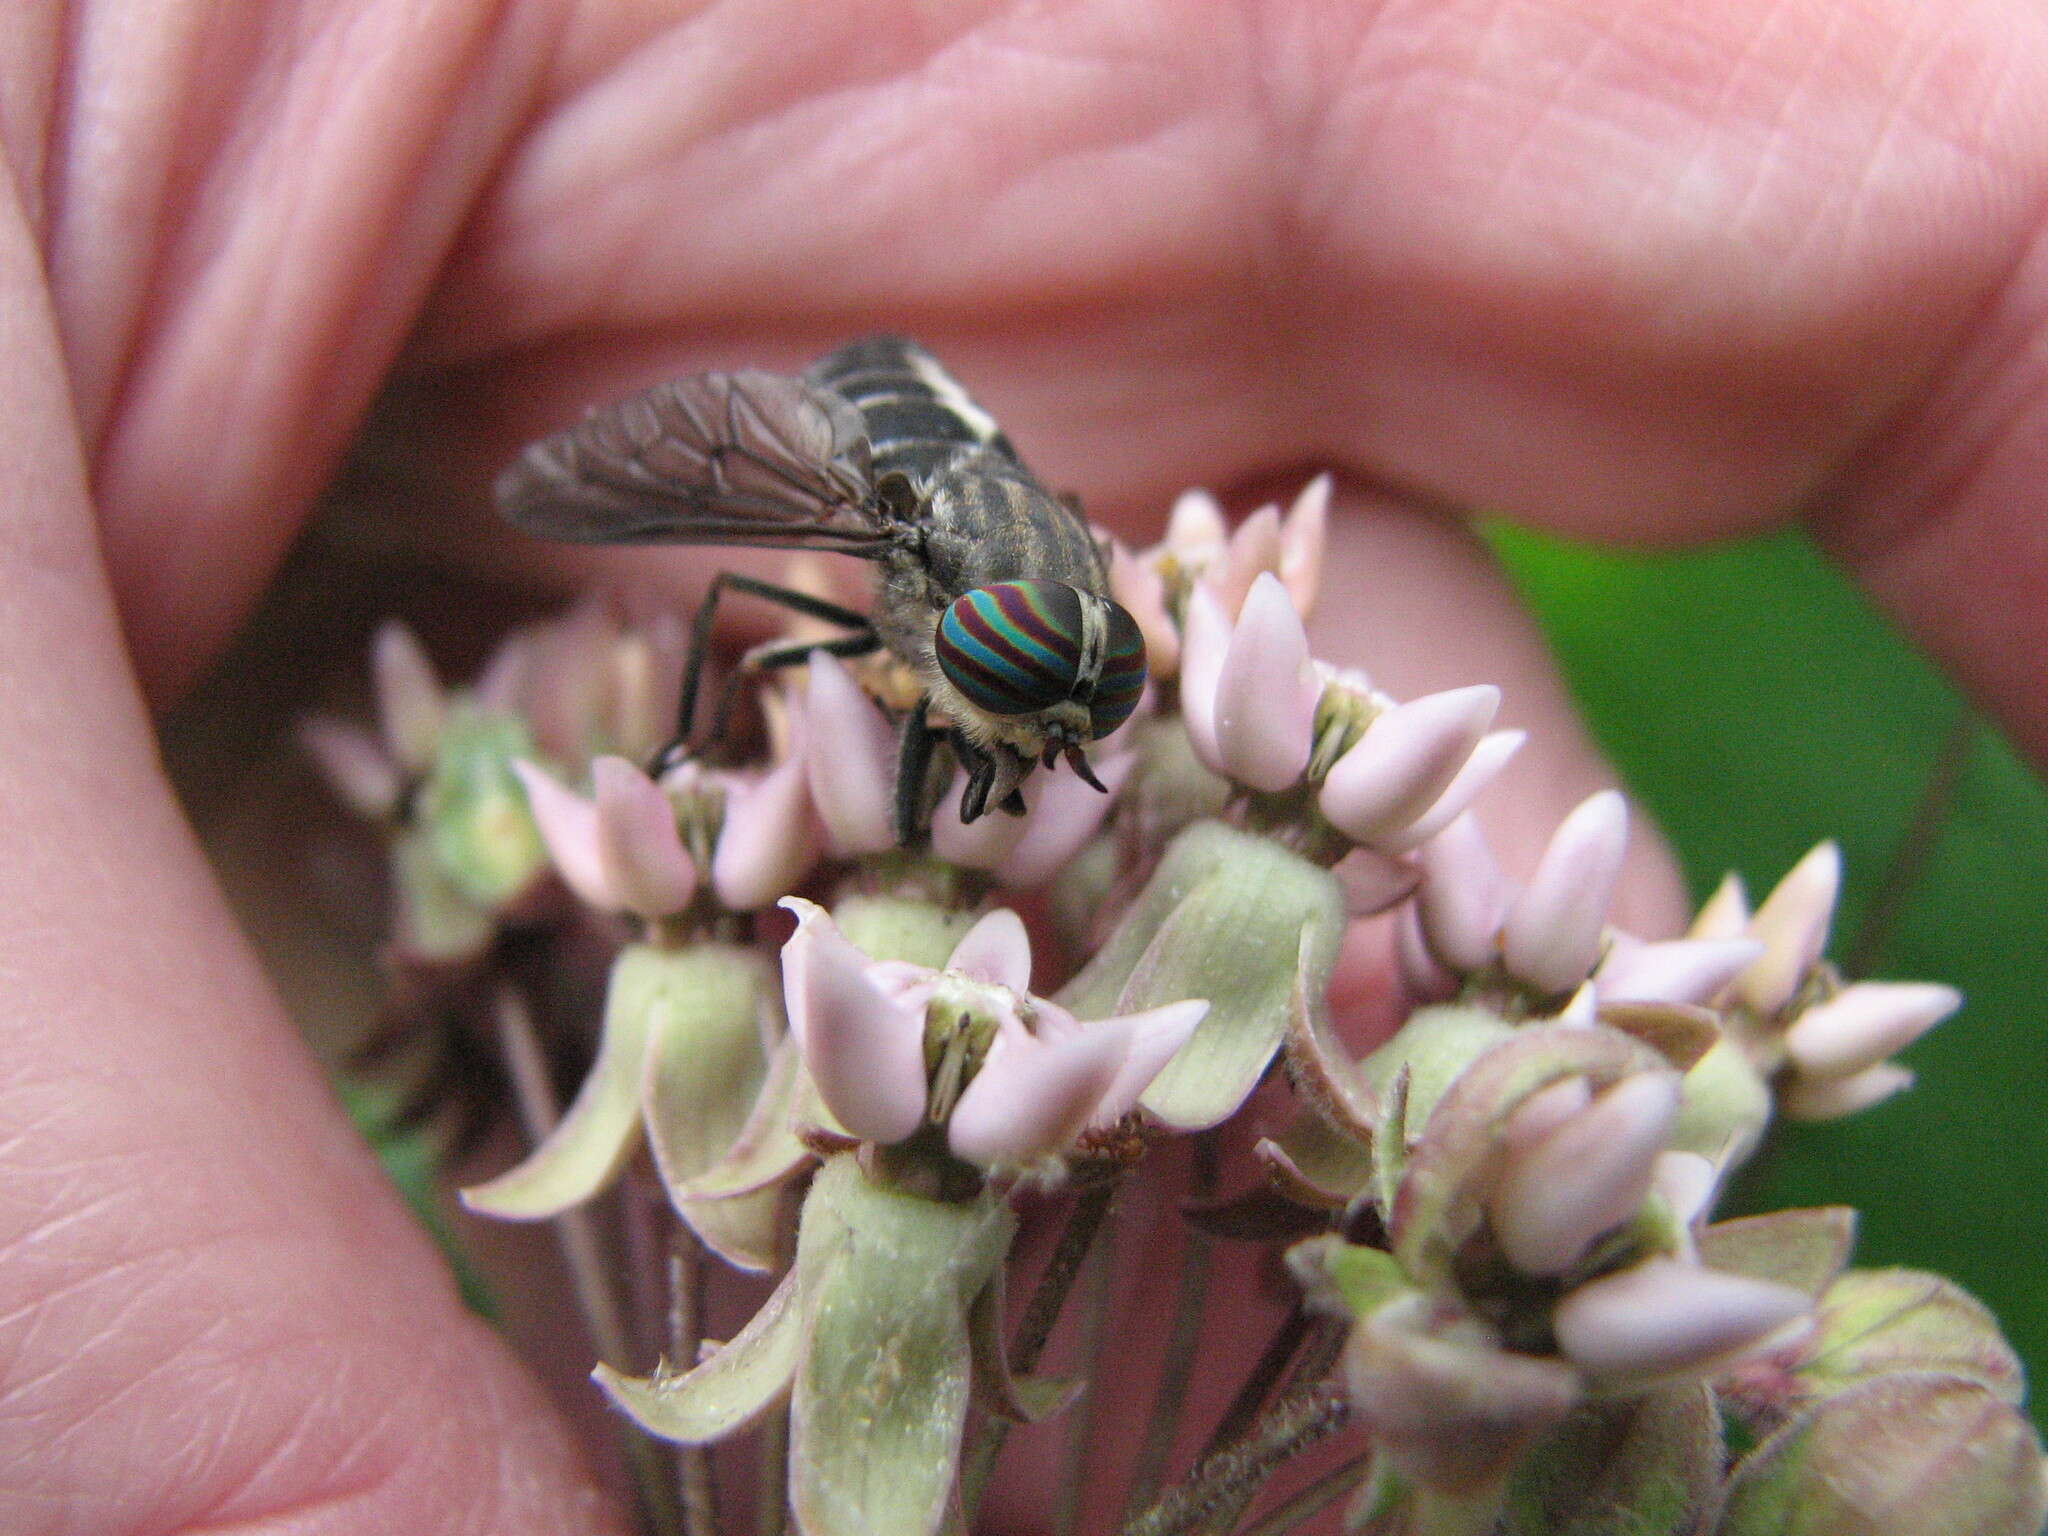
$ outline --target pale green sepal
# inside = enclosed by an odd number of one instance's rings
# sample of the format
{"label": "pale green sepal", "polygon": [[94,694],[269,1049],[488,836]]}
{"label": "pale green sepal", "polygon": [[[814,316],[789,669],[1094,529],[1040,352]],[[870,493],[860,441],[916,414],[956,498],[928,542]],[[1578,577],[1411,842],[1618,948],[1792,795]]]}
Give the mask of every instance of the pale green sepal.
{"label": "pale green sepal", "polygon": [[999,1199],[986,1195],[969,1204],[946,1204],[877,1186],[849,1153],[829,1159],[812,1183],[800,1226],[796,1272],[807,1322],[807,1343],[793,1388],[790,1499],[804,1536],[927,1536],[939,1528],[949,1506],[970,1390],[969,1307],[1001,1264],[1015,1230],[1015,1218]]}
{"label": "pale green sepal", "polygon": [[626,1376],[601,1363],[592,1374],[613,1402],[652,1435],[682,1444],[707,1444],[744,1430],[785,1401],[795,1375],[805,1333],[797,1281],[793,1274],[785,1278],[742,1331],[686,1373],[662,1369],[649,1378]]}
{"label": "pale green sepal", "polygon": [[956,944],[974,924],[974,915],[918,899],[854,895],[841,899],[832,910],[832,918],[847,939],[873,959],[908,962],[932,969],[943,969]]}
{"label": "pale green sepal", "polygon": [[2023,1367],[1987,1307],[1951,1281],[1932,1273],[1899,1268],[1848,1271],[1829,1285],[1820,1299],[1807,1359],[1796,1369],[1802,1390],[1827,1394],[1886,1373],[1931,1372],[1973,1380],[2007,1403],[2018,1405],[2024,1396]]}
{"label": "pale green sepal", "polygon": [[1016,1423],[1036,1423],[1063,1410],[1078,1396],[1084,1382],[1071,1378],[1056,1379],[1013,1375],[1003,1334],[1005,1316],[1001,1267],[972,1303],[968,1321],[973,1360],[972,1401],[981,1412]]}
{"label": "pale green sepal", "polygon": [[406,958],[431,963],[460,963],[479,957],[494,939],[497,923],[493,911],[468,897],[454,882],[423,831],[407,829],[394,838],[390,854],[395,902],[394,945]]}
{"label": "pale green sepal", "polygon": [[644,1115],[651,1151],[675,1208],[708,1247],[738,1268],[765,1272],[776,1264],[780,1190],[769,1188],[723,1198],[692,1197],[687,1181],[719,1164],[742,1135],[762,1089],[768,1062],[762,1042],[761,1017],[771,995],[767,963],[757,952],[731,945],[703,944],[672,952],[665,971],[666,1018],[649,1036],[642,1087]]}
{"label": "pale green sepal", "polygon": [[1415,1010],[1401,1028],[1360,1063],[1360,1074],[1369,1086],[1385,1093],[1396,1073],[1405,1067],[1408,1075],[1404,1114],[1410,1132],[1422,1127],[1449,1085],[1474,1060],[1515,1033],[1515,1029],[1493,1013],[1482,1008],[1459,1005],[1436,1005]]}
{"label": "pale green sepal", "polygon": [[1286,1251],[1286,1263],[1312,1304],[1356,1320],[1366,1318],[1413,1287],[1391,1254],[1382,1250],[1345,1242],[1334,1234],[1324,1234],[1295,1243]]}
{"label": "pale green sepal", "polygon": [[1256,1086],[1284,1038],[1297,985],[1316,997],[1325,989],[1345,923],[1340,884],[1326,871],[1270,840],[1207,821],[1188,828],[1170,845],[1147,886],[1101,952],[1058,998],[1082,1019],[1106,1018],[1194,998],[1207,999],[1210,1009],[1189,1040],[1147,1089],[1140,1102],[1147,1111],[1178,1130],[1204,1129],[1229,1117]]}
{"label": "pale green sepal", "polygon": [[650,1038],[684,999],[671,994],[671,971],[678,952],[637,944],[620,951],[612,966],[597,1056],[572,1105],[555,1128],[520,1164],[494,1179],[461,1191],[463,1204],[482,1213],[508,1219],[544,1219],[574,1207],[608,1187],[637,1146],[641,1131],[641,1086]]}
{"label": "pale green sepal", "polygon": [[499,906],[524,890],[547,866],[545,852],[512,763],[534,755],[533,739],[524,721],[512,714],[483,710],[471,703],[459,703],[448,716],[436,743],[435,757],[418,792],[416,815],[431,841],[435,855],[455,886],[472,900],[486,907]]}
{"label": "pale green sepal", "polygon": [[1898,1373],[1869,1380],[1801,1414],[1756,1448],[1734,1472],[1717,1536],[2028,1536],[2038,1536],[2048,1511],[2039,1439],[2024,1416],[1976,1381],[1935,1373]]}
{"label": "pale green sepal", "polygon": [[1483,1219],[1477,1197],[1485,1182],[1478,1177],[1495,1157],[1508,1120],[1526,1097],[1566,1077],[1584,1076],[1596,1093],[1632,1072],[1664,1069],[1663,1059],[1641,1041],[1600,1025],[1524,1025],[1453,1076],[1424,1121],[1412,1101],[1405,1112],[1412,1145],[1387,1221],[1393,1250],[1407,1272],[1425,1286],[1450,1279],[1457,1251]]}
{"label": "pale green sepal", "polygon": [[1672,1150],[1695,1152],[1721,1168],[1741,1163],[1755,1149],[1774,1112],[1770,1089],[1736,1041],[1723,1037],[1683,1077],[1680,1115],[1667,1146]]}
{"label": "pale green sepal", "polygon": [[815,1123],[822,1109],[802,1067],[800,1051],[793,1037],[784,1037],[776,1046],[747,1121],[722,1157],[701,1172],[669,1184],[670,1195],[675,1199],[712,1200],[747,1195],[785,1179],[807,1163],[812,1155],[796,1132],[798,1124]]}
{"label": "pale green sepal", "polygon": [[1509,1480],[1505,1511],[1505,1536],[1693,1536],[1718,1497],[1723,1461],[1722,1426],[1709,1390],[1695,1383],[1623,1400],[1588,1404],[1539,1440],[1526,1454]]}
{"label": "pale green sepal", "polygon": [[1845,1266],[1855,1243],[1857,1213],[1850,1207],[1823,1207],[1781,1211],[1717,1222],[1698,1232],[1699,1261],[1708,1267],[1792,1286],[1818,1299]]}

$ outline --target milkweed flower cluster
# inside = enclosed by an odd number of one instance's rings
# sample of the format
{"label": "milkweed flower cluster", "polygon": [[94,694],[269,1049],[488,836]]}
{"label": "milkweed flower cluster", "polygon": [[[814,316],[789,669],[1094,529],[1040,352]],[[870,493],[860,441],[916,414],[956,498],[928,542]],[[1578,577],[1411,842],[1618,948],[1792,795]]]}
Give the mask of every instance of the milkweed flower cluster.
{"label": "milkweed flower cluster", "polygon": [[[378,731],[317,721],[305,741],[346,802],[387,831],[405,941],[421,947],[423,891],[466,917],[473,960],[506,923],[580,924],[610,959],[602,1017],[585,1023],[579,1091],[521,1162],[464,1194],[474,1210],[515,1220],[647,1205],[609,1197],[622,1182],[658,1192],[678,1232],[733,1266],[774,1277],[770,1299],[723,1345],[676,1341],[667,1360],[605,1359],[596,1374],[613,1403],[654,1436],[699,1449],[786,1421],[783,1498],[805,1536],[919,1536],[968,1524],[1005,1425],[1059,1412],[1074,1390],[1028,1373],[1042,1335],[1001,1336],[1021,1211],[1067,1204],[1077,1249],[1040,1286],[1049,1321],[1112,1197],[1176,1134],[1251,1147],[1191,1220],[1280,1254],[1304,1309],[1293,1387],[1242,1415],[1133,1528],[1218,1530],[1311,1430],[1353,1442],[1351,1529],[1447,1536],[1633,1528],[1759,1536],[1792,1509],[1806,1531],[2035,1530],[2044,1512],[2040,1449],[2019,1409],[2018,1366],[1983,1310],[1934,1276],[1848,1269],[1853,1217],[1834,1208],[1716,1221],[1718,1194],[1778,1115],[1821,1120],[1872,1106],[1911,1082],[1894,1056],[1961,1001],[1943,985],[1844,978],[1825,956],[1841,861],[1824,843],[1754,907],[1732,877],[1680,937],[1628,934],[1610,916],[1631,826],[1625,797],[1603,790],[1564,816],[1531,869],[1504,871],[1478,816],[1523,734],[1494,727],[1501,693],[1482,681],[1406,701],[1312,655],[1304,624],[1320,578],[1329,484],[1230,526],[1211,497],[1183,496],[1160,545],[1109,551],[1113,590],[1145,635],[1152,684],[1131,718],[1093,748],[1103,794],[1066,771],[1031,773],[1014,811],[960,819],[961,767],[941,748],[918,794],[929,830],[906,848],[896,835],[903,684],[889,656],[847,663],[822,650],[751,689],[763,729],[690,756],[657,750],[682,660],[673,624],[622,625],[599,604],[510,638],[469,691],[444,688],[416,640],[387,628],[374,644]],[[1347,929],[1391,924],[1405,1022],[1362,1057],[1345,1043],[1329,985]],[[1865,1439],[1902,1415],[1922,1428],[1913,1457],[1863,1455]],[[1069,970],[1034,947],[1019,909],[1047,913]]]}

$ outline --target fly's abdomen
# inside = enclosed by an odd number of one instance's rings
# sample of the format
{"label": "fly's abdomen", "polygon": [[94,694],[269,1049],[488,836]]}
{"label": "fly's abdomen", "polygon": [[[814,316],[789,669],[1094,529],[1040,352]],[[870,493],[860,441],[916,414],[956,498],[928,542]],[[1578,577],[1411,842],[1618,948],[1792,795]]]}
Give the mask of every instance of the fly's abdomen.
{"label": "fly's abdomen", "polygon": [[972,450],[991,450],[1015,464],[1015,452],[993,418],[920,346],[904,338],[885,336],[862,339],[823,358],[807,372],[807,379],[840,395],[859,411],[866,426],[875,474],[904,473],[916,479],[929,479]]}

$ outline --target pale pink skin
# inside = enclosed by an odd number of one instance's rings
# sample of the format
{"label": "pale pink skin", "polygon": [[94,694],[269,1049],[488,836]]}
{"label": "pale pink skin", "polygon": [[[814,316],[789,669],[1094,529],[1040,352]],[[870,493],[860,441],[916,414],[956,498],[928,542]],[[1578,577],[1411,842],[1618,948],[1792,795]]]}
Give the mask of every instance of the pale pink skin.
{"label": "pale pink skin", "polygon": [[[0,1242],[0,1526],[72,1534],[234,1524],[240,1536],[466,1528],[516,1536],[604,1527],[572,1438],[496,1335],[461,1311],[440,1262],[385,1188],[281,1012],[162,773],[141,693],[167,701],[234,632],[411,336],[380,466],[421,471],[382,525],[415,538],[405,557],[538,570],[668,571],[689,588],[724,555],[578,557],[490,532],[480,489],[516,442],[621,387],[707,364],[794,366],[868,325],[913,328],[970,383],[1049,476],[1134,542],[1184,483],[1237,487],[1319,461],[1589,536],[1676,539],[1760,527],[1807,499],[1829,507],[1818,536],[2036,755],[2048,752],[2038,670],[2048,639],[2038,508],[2048,135],[2048,21],[2017,0],[1710,8],[1685,15],[1649,0],[1214,12],[1166,3],[1042,8],[710,7],[683,24],[658,4],[78,5],[24,0],[1,37],[0,452],[11,471],[0,582],[0,943],[5,1202]],[[1534,636],[1463,529],[1339,488],[1314,649],[1370,668],[1397,697],[1489,678],[1532,736],[1491,832],[1512,870],[1603,775],[1567,718]],[[1641,838],[1617,923],[1654,938],[1678,920],[1669,869]],[[1112,1461],[1140,1431],[1144,1384],[1133,1371],[1097,1409]],[[1211,1422],[1241,1367],[1215,1348],[1188,1422]],[[1151,1294],[1111,1322],[1136,1351],[1165,1324]],[[1049,1498],[1047,1468],[1016,1459],[1007,1486]],[[1162,1217],[1154,1260],[1170,1268],[1177,1226]]]}

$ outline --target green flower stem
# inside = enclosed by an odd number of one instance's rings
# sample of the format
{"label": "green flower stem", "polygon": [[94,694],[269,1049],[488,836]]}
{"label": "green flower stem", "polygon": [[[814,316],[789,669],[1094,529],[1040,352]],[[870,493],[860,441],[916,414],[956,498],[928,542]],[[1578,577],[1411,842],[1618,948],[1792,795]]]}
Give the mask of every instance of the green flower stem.
{"label": "green flower stem", "polygon": [[1237,1439],[1253,1421],[1299,1349],[1311,1326],[1309,1318],[1298,1297],[1286,1314],[1200,1452],[1206,1458]]}
{"label": "green flower stem", "polygon": [[[703,1337],[701,1303],[705,1272],[703,1246],[685,1223],[672,1217],[668,1220],[669,1244],[666,1266],[668,1289],[668,1354],[671,1361],[690,1362],[696,1360]],[[708,1446],[676,1446],[675,1452],[687,1536],[716,1536],[719,1528],[718,1507]]]}
{"label": "green flower stem", "polygon": [[[631,1368],[630,1353],[620,1304],[588,1210],[576,1207],[552,1219],[580,1313],[593,1350],[601,1361],[623,1372]],[[553,1130],[559,1119],[543,1051],[524,997],[508,984],[498,991],[495,1010],[498,1036],[524,1132],[532,1145],[539,1146]],[[660,1447],[623,1419],[617,1427],[645,1514],[657,1536],[683,1536],[682,1511]]]}
{"label": "green flower stem", "polygon": [[[1034,1369],[1087,1258],[1112,1209],[1121,1180],[1119,1176],[1091,1186],[1080,1193],[1022,1317],[1009,1351],[1010,1368],[1018,1375],[1028,1375]],[[961,1477],[961,1505],[971,1523],[1010,1427],[1007,1422],[994,1417],[983,1420],[974,1443],[963,1458]]]}
{"label": "green flower stem", "polygon": [[1198,1462],[1188,1478],[1122,1526],[1122,1536],[1181,1536],[1194,1530],[1229,1501],[1249,1498],[1272,1471],[1302,1450],[1339,1428],[1348,1416],[1348,1405],[1341,1384],[1327,1378],[1282,1395],[1242,1441]]}

